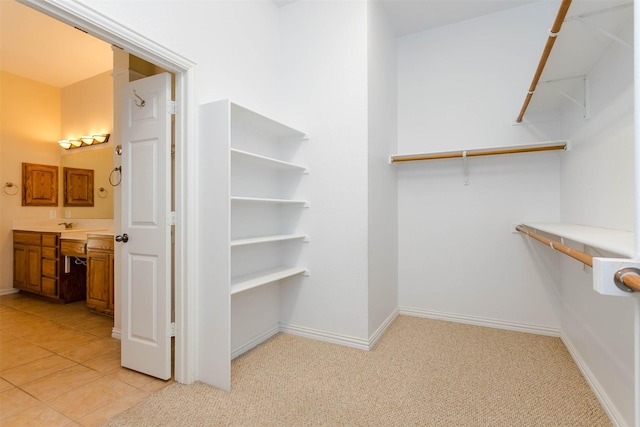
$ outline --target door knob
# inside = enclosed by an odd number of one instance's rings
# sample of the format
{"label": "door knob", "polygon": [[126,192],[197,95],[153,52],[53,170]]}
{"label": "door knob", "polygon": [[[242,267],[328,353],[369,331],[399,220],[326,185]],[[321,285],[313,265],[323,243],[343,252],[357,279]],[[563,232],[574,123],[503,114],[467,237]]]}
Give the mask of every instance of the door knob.
{"label": "door knob", "polygon": [[129,238],[127,234],[125,233],[121,235],[117,235],[115,238],[116,242],[121,242],[125,243],[128,242]]}

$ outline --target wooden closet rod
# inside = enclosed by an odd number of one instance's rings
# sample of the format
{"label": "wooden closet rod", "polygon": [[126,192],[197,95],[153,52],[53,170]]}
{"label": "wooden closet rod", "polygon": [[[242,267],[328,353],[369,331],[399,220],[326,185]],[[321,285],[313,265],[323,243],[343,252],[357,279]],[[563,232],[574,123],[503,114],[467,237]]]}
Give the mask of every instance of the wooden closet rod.
{"label": "wooden closet rod", "polygon": [[564,21],[572,0],[562,0],[560,7],[548,38],[539,63],[519,114],[516,120],[517,123],[521,123],[528,107],[533,94],[537,86],[538,82],[545,67],[550,54],[558,34]]}
{"label": "wooden closet rod", "polygon": [[530,152],[548,151],[557,150],[566,150],[566,143],[561,144],[544,146],[500,149],[495,149],[471,151],[465,151],[429,154],[421,154],[393,157],[391,158],[390,163],[423,160],[429,160],[453,158],[471,157],[492,155],[511,154]]}
{"label": "wooden closet rod", "polygon": [[[593,257],[590,255],[580,251],[571,248],[559,242],[551,240],[536,233],[530,231],[521,225],[516,226],[516,230],[542,243],[587,265],[591,267],[593,266]],[[640,291],[640,275],[628,274],[621,277],[622,282],[629,288],[635,291]]]}

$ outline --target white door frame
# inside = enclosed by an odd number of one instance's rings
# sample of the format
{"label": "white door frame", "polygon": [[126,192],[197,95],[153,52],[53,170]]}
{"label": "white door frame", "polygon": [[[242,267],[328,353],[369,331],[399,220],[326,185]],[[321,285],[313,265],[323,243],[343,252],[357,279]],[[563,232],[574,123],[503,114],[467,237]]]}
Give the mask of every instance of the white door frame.
{"label": "white door frame", "polygon": [[138,57],[176,74],[176,113],[175,140],[176,147],[175,164],[175,203],[176,215],[175,238],[175,262],[174,266],[175,288],[174,298],[176,331],[175,346],[175,380],[181,383],[190,384],[195,380],[196,343],[195,339],[195,310],[189,309],[195,299],[195,256],[188,256],[196,253],[196,236],[193,229],[196,210],[193,206],[197,189],[196,146],[196,118],[197,106],[194,88],[195,76],[195,63],[136,33],[130,29],[100,14],[80,2],[66,2],[62,0],[16,0],[53,18],[83,30],[104,41],[117,46]]}

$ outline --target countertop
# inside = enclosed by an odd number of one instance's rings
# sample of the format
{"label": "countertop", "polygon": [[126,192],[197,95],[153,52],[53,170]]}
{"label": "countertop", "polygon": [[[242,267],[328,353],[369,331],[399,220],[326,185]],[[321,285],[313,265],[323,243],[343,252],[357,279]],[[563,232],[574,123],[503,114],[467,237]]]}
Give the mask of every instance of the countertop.
{"label": "countertop", "polygon": [[87,240],[87,233],[110,236],[114,235],[113,231],[105,228],[96,228],[82,227],[67,229],[61,227],[41,226],[25,226],[21,227],[14,227],[13,230],[24,231],[54,233],[60,233],[61,239],[78,240]]}

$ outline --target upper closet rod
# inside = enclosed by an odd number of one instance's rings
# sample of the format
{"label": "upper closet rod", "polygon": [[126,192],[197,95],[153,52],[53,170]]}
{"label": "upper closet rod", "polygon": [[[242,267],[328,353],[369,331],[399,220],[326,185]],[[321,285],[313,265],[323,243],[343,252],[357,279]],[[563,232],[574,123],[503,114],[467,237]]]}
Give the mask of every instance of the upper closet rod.
{"label": "upper closet rod", "polygon": [[[593,266],[593,257],[590,255],[580,251],[571,248],[559,242],[551,240],[536,233],[530,231],[521,225],[516,226],[516,230],[540,242],[585,264],[591,267]],[[640,275],[634,274],[625,274],[618,277],[618,278],[625,286],[634,291],[640,291]]]}
{"label": "upper closet rod", "polygon": [[426,154],[403,155],[395,156],[391,156],[390,163],[422,160],[428,160],[454,158],[468,157],[485,156],[489,155],[510,154],[557,150],[565,150],[568,145],[564,142],[556,144],[525,147],[514,147],[503,149],[473,150],[453,152]]}
{"label": "upper closet rod", "polygon": [[561,4],[555,20],[550,32],[544,49],[536,71],[522,107],[516,121],[517,123],[521,123],[537,85],[545,66],[566,15],[571,4],[571,0],[563,0]]}

